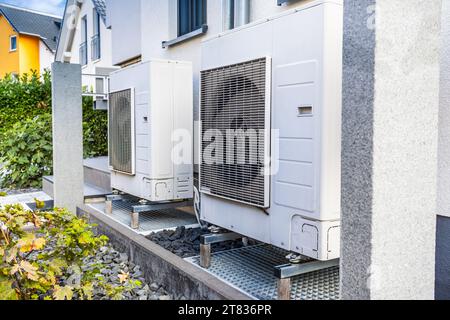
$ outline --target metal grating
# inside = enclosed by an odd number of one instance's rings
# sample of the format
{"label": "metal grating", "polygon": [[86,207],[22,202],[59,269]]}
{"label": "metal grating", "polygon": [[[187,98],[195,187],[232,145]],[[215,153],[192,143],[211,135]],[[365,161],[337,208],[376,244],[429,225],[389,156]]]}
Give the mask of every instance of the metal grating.
{"label": "metal grating", "polygon": [[110,94],[109,115],[109,143],[110,165],[116,171],[128,174],[134,174],[133,165],[133,151],[134,147],[133,142],[133,123],[134,119],[132,101],[132,89],[115,92]]}
{"label": "metal grating", "polygon": [[202,161],[200,174],[201,180],[201,190],[210,194],[264,208],[268,206],[267,177],[264,173],[265,162],[264,158],[269,152],[266,130],[270,130],[270,123],[268,115],[270,111],[270,103],[267,92],[270,82],[267,75],[270,70],[270,58],[264,58],[201,72],[201,89],[202,153]]}
{"label": "metal grating", "polygon": [[[157,210],[140,214],[139,221],[140,223],[137,232],[143,235],[147,235],[156,231],[177,228],[183,226],[193,226],[198,224],[195,216],[184,211],[176,209],[169,209],[165,210]],[[112,215],[107,215],[116,221],[127,227],[130,227],[131,221],[132,205],[139,205],[139,201],[113,201],[113,210]],[[105,203],[100,203],[96,204],[91,204],[90,206],[106,214],[105,211]]]}
{"label": "metal grating", "polygon": [[[208,272],[225,282],[254,298],[260,300],[275,300],[278,298],[277,287],[277,279],[274,275],[274,267],[285,264],[288,252],[268,245],[261,245],[257,246],[249,247],[216,253],[212,255],[211,266]],[[339,300],[340,296],[339,285],[339,268],[336,267],[310,273],[292,278],[292,285],[291,300]],[[199,267],[199,257],[194,257],[185,259],[185,260]]]}

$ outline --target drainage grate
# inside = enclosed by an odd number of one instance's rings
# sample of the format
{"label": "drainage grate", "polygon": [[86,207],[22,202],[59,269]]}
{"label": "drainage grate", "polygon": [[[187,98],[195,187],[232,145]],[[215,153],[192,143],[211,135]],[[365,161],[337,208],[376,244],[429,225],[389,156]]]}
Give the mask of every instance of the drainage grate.
{"label": "drainage grate", "polygon": [[[194,215],[178,209],[169,209],[165,210],[159,210],[143,213],[140,214],[140,228],[137,232],[143,235],[148,235],[154,232],[181,227],[182,226],[192,226],[197,225],[197,221]],[[107,215],[116,221],[130,228],[132,207],[139,204],[138,202],[124,201],[113,201],[113,210],[112,215]],[[97,204],[93,204],[90,206],[105,214],[105,203],[99,203]]]}
{"label": "drainage grate", "polygon": [[[286,257],[289,252],[267,245],[256,246],[243,248],[213,254],[211,266],[208,272],[225,282],[240,290],[253,298],[260,300],[277,300],[277,279],[274,275],[274,267],[286,263]],[[339,300],[339,268],[335,267],[299,276],[292,279],[292,289],[291,300]],[[199,267],[199,257],[192,257],[185,260]]]}

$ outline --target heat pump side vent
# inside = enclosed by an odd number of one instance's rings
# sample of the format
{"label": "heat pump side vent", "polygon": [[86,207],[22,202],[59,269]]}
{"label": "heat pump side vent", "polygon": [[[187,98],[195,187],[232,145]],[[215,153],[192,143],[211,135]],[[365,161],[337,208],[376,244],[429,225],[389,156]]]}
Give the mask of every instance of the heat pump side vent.
{"label": "heat pump side vent", "polygon": [[112,170],[130,175],[135,175],[135,161],[134,156],[135,152],[134,137],[134,108],[133,89],[126,89],[128,90],[119,91],[109,94],[109,156],[110,165]]}
{"label": "heat pump side vent", "polygon": [[[254,206],[267,208],[269,204],[269,191],[268,176],[264,174],[264,156],[270,153],[270,139],[267,134],[270,130],[270,84],[270,58],[262,58],[242,63],[221,67],[216,69],[203,71],[201,75],[201,104],[202,138],[208,137],[219,131],[223,141],[213,141],[217,147],[211,156],[208,152],[211,147],[211,143],[202,141],[201,151],[203,156],[200,175],[202,191],[220,197]],[[209,156],[216,159],[213,163],[205,157]]]}

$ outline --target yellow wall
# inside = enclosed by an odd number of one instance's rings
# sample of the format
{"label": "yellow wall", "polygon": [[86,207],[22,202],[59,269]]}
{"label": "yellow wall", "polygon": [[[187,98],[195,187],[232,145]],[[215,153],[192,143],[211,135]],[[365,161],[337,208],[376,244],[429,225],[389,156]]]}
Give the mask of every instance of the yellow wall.
{"label": "yellow wall", "polygon": [[3,77],[7,73],[20,73],[19,53],[19,49],[14,52],[9,52],[10,46],[10,36],[13,35],[19,36],[14,30],[9,23],[4,17],[0,15],[0,77]]}
{"label": "yellow wall", "polygon": [[31,73],[32,70],[39,73],[40,67],[40,47],[39,49],[40,43],[40,38],[36,37],[24,35],[20,35],[18,42],[19,50],[19,54],[20,74],[27,73]]}
{"label": "yellow wall", "polygon": [[[29,73],[33,70],[39,72],[40,68],[40,39],[37,37],[17,34],[9,23],[4,17],[0,15],[0,78],[9,73],[14,73],[20,75],[25,73]],[[17,50],[14,52],[10,52],[10,36],[15,35],[17,36]]]}

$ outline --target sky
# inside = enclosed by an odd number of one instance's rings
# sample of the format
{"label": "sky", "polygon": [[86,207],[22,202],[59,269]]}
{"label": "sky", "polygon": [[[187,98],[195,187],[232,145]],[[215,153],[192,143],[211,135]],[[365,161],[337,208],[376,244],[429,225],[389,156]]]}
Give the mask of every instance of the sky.
{"label": "sky", "polygon": [[13,5],[21,7],[35,10],[43,12],[57,15],[62,16],[64,11],[64,8],[66,0],[0,0],[0,3],[4,3]]}

